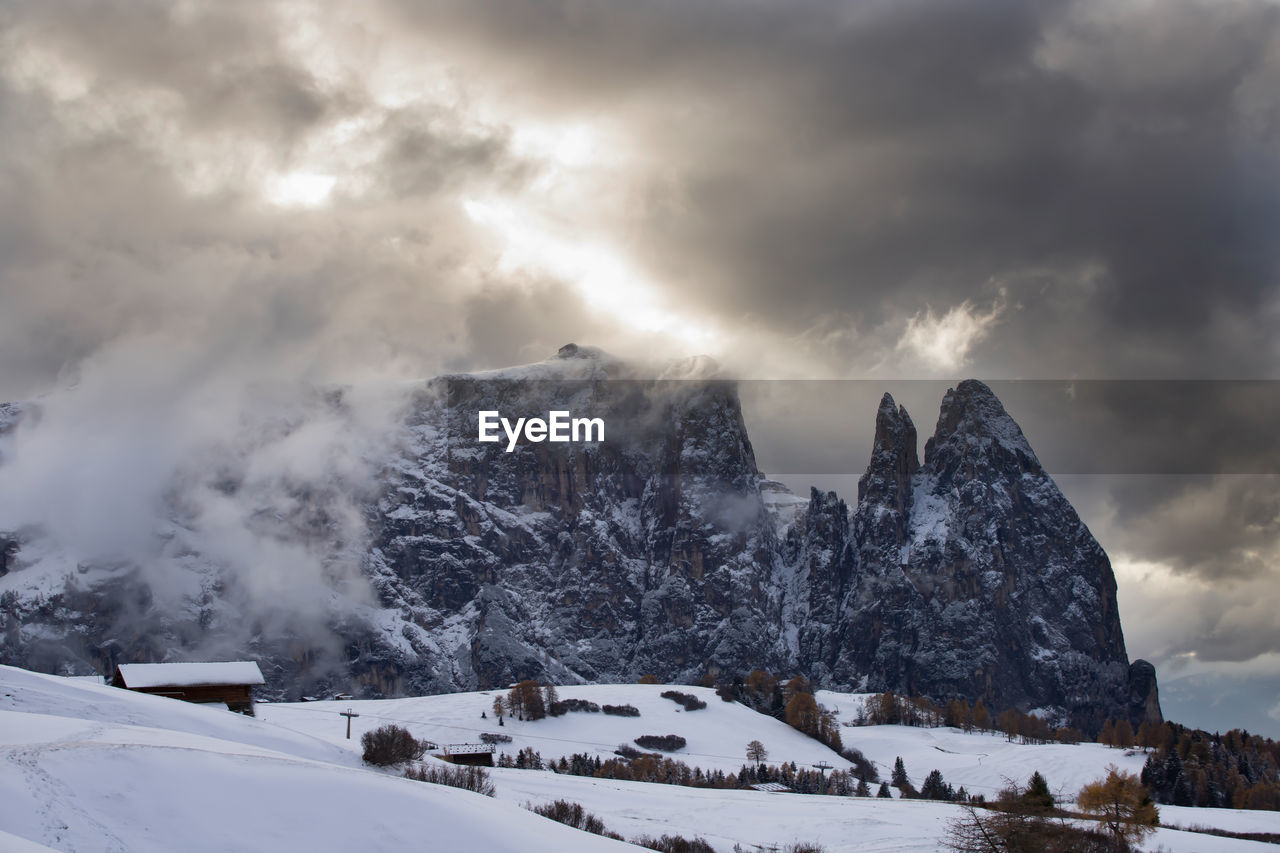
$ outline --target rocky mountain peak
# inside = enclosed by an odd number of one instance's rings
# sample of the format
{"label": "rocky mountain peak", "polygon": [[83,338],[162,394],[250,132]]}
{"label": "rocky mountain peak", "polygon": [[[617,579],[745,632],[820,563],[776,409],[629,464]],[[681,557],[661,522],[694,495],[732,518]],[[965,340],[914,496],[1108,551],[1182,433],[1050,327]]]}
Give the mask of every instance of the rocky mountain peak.
{"label": "rocky mountain peak", "polygon": [[596,359],[607,358],[613,360],[604,351],[597,347],[589,346],[581,346],[571,342],[559,348],[555,357],[561,359],[571,359],[575,358],[586,359]]}
{"label": "rocky mountain peak", "polygon": [[1040,463],[1020,428],[991,389],[979,380],[968,379],[963,381],[944,395],[934,435],[927,441],[925,449],[925,465],[938,470],[953,469],[963,462],[970,472],[974,464],[983,460],[999,468],[1016,468],[1020,471],[1041,471]]}
{"label": "rocky mountain peak", "polygon": [[902,513],[909,507],[911,499],[911,479],[919,467],[916,428],[905,408],[896,404],[892,396],[886,392],[883,396],[877,411],[872,454],[867,470],[859,480],[858,493],[859,504],[865,500],[888,506]]}

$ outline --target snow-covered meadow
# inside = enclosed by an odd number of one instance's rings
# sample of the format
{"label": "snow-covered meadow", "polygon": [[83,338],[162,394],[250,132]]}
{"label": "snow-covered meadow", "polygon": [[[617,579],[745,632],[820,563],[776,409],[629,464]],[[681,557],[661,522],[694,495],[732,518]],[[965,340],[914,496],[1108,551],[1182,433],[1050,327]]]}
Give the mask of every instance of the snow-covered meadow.
{"label": "snow-covered meadow", "polygon": [[[410,849],[501,851],[581,851],[638,849],[552,823],[521,807],[561,799],[578,802],[623,836],[675,834],[703,837],[722,853],[755,845],[816,841],[830,853],[864,851],[935,851],[958,806],[932,802],[825,797],[690,788],[559,775],[546,771],[495,769],[496,799],[413,781],[361,766],[359,734],[390,721],[441,744],[475,741],[482,731],[509,734],[508,752],[531,746],[548,759],[580,752],[604,756],[641,734],[679,734],[689,743],[673,756],[704,769],[737,770],[750,740],[761,740],[773,761],[849,766],[838,755],[776,721],[720,699],[710,689],[679,687],[706,700],[707,708],[689,712],[659,695],[667,686],[605,685],[560,688],[561,697],[638,707],[640,718],[578,712],[534,722],[509,721],[499,729],[492,713],[493,691],[393,700],[258,704],[258,718],[0,666],[0,850],[141,851],[400,851]],[[914,782],[936,767],[954,785],[987,792],[1038,769],[1065,795],[1103,774],[1108,763],[1137,770],[1143,757],[1099,746],[1023,746],[989,734],[882,726],[841,728],[845,743],[863,750],[886,778],[895,758],[901,755]],[[1163,807],[1164,822],[1280,834],[1280,814]],[[1161,829],[1147,843],[1174,853],[1270,850],[1272,845]],[[851,720],[862,697],[821,692],[818,699]],[[340,710],[357,711],[349,741]]]}

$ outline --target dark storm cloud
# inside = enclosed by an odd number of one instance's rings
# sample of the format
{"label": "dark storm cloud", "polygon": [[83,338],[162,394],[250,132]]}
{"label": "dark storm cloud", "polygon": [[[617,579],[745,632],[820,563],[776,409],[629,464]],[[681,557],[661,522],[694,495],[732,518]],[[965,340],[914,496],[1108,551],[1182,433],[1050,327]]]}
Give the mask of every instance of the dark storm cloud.
{"label": "dark storm cloud", "polygon": [[130,85],[156,97],[168,96],[180,101],[184,118],[194,130],[243,129],[249,125],[285,147],[295,141],[300,133],[332,113],[341,111],[356,95],[323,84],[280,49],[280,29],[273,25],[271,10],[251,4],[178,4],[146,1],[134,3],[23,4],[21,14],[11,8],[5,18],[11,29],[20,24],[20,39],[34,41],[91,69],[97,85]]}
{"label": "dark storm cloud", "polygon": [[447,30],[561,112],[623,111],[652,147],[652,210],[637,210],[654,264],[698,282],[688,299],[703,310],[726,314],[726,306],[797,334],[819,313],[838,311],[872,328],[932,305],[944,310],[969,298],[986,303],[1007,288],[1011,314],[976,362],[996,374],[1016,358],[1022,370],[1047,375],[1269,375],[1275,363],[1268,341],[1276,317],[1259,324],[1249,318],[1274,303],[1280,216],[1274,104],[1265,93],[1277,80],[1276,9],[1268,3],[1143,4],[1025,3],[698,4],[535,3],[406,4],[406,17],[427,33]]}
{"label": "dark storm cloud", "polygon": [[507,148],[508,140],[500,135],[477,133],[458,126],[457,116],[446,110],[397,110],[388,116],[379,133],[385,140],[385,152],[379,163],[378,183],[391,198],[432,197],[444,191],[458,191],[459,184],[471,179],[479,172],[506,173],[507,183],[517,185],[525,176],[517,163],[510,163]]}
{"label": "dark storm cloud", "polygon": [[[458,346],[452,291],[466,262],[470,227],[456,203],[464,187],[518,188],[525,176],[502,127],[466,126],[462,104],[424,100],[392,106],[378,105],[357,77],[341,69],[322,80],[286,42],[290,20],[280,9],[256,4],[81,3],[30,5],[5,13],[0,34],[9,59],[0,83],[0,137],[6,142],[0,166],[0,291],[6,309],[0,317],[0,398],[39,394],[61,374],[73,373],[98,350],[128,336],[171,332],[181,326],[216,352],[258,353],[271,365],[292,345],[308,350],[314,376],[402,357],[408,370],[427,374]],[[299,167],[317,133],[345,120],[355,124],[362,161],[352,182],[333,189],[334,216],[263,202],[272,180]]]}

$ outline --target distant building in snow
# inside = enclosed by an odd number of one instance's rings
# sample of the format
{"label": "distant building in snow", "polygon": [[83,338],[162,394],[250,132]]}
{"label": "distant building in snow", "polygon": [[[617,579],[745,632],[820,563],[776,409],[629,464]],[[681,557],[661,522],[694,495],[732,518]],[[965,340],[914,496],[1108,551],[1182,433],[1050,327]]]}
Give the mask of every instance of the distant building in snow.
{"label": "distant building in snow", "polygon": [[493,757],[496,748],[493,744],[479,743],[466,743],[464,744],[449,744],[444,746],[443,753],[438,756],[446,761],[455,764],[490,767],[494,766]]}
{"label": "distant building in snow", "polygon": [[252,661],[138,664],[120,664],[115,668],[110,682],[112,686],[202,704],[224,704],[228,709],[254,716],[252,688],[266,683],[257,664]]}

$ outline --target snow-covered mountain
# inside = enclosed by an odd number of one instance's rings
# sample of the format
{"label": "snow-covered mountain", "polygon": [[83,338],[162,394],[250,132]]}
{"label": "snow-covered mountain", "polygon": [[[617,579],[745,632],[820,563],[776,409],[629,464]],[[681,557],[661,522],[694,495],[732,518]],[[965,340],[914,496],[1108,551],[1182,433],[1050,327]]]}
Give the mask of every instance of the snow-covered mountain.
{"label": "snow-covered mountain", "polygon": [[945,696],[983,697],[1001,707],[1040,709],[1063,715],[1086,730],[1095,730],[1106,716],[1160,720],[1154,668],[1144,661],[1128,662],[1116,602],[1116,582],[1107,556],[1039,462],[1019,428],[987,386],[969,379],[945,394],[934,435],[927,441],[923,465],[917,459],[915,427],[907,412],[886,393],[878,410],[872,459],[859,484],[858,505],[851,511],[833,494],[813,493],[803,524],[792,527],[783,552],[796,569],[794,592],[800,631],[799,661],[822,682]]}
{"label": "snow-covered mountain", "polygon": [[[886,396],[877,416],[875,450],[852,507],[830,492],[799,499],[758,471],[734,384],[699,358],[647,373],[592,348],[568,346],[546,362],[506,370],[441,377],[412,391],[396,439],[372,462],[380,473],[374,493],[356,496],[366,536],[360,543],[334,533],[323,489],[298,489],[286,510],[262,507],[278,534],[326,551],[326,567],[354,553],[359,576],[332,571],[322,631],[297,629],[283,587],[277,618],[244,618],[251,602],[243,576],[227,577],[207,555],[170,544],[164,571],[197,579],[181,599],[152,595],[157,575],[128,564],[60,559],[58,542],[32,528],[0,535],[1,661],[44,669],[85,672],[123,661],[216,654],[258,657],[275,696],[337,686],[374,697],[484,688],[530,677],[565,683],[632,681],[645,673],[684,683],[760,670],[808,673],[827,688],[908,691],[1043,712],[1091,729],[1104,717],[1160,718],[1153,668],[1127,659],[1116,608],[1115,582],[1106,556],[1036,459],[1020,430],[986,386],[969,380],[948,393],[921,465],[910,417]],[[564,410],[606,422],[605,440],[574,443],[478,443],[479,410],[519,417]],[[22,453],[21,409],[6,420],[7,453]],[[239,482],[228,478],[217,486],[233,494]]]}

